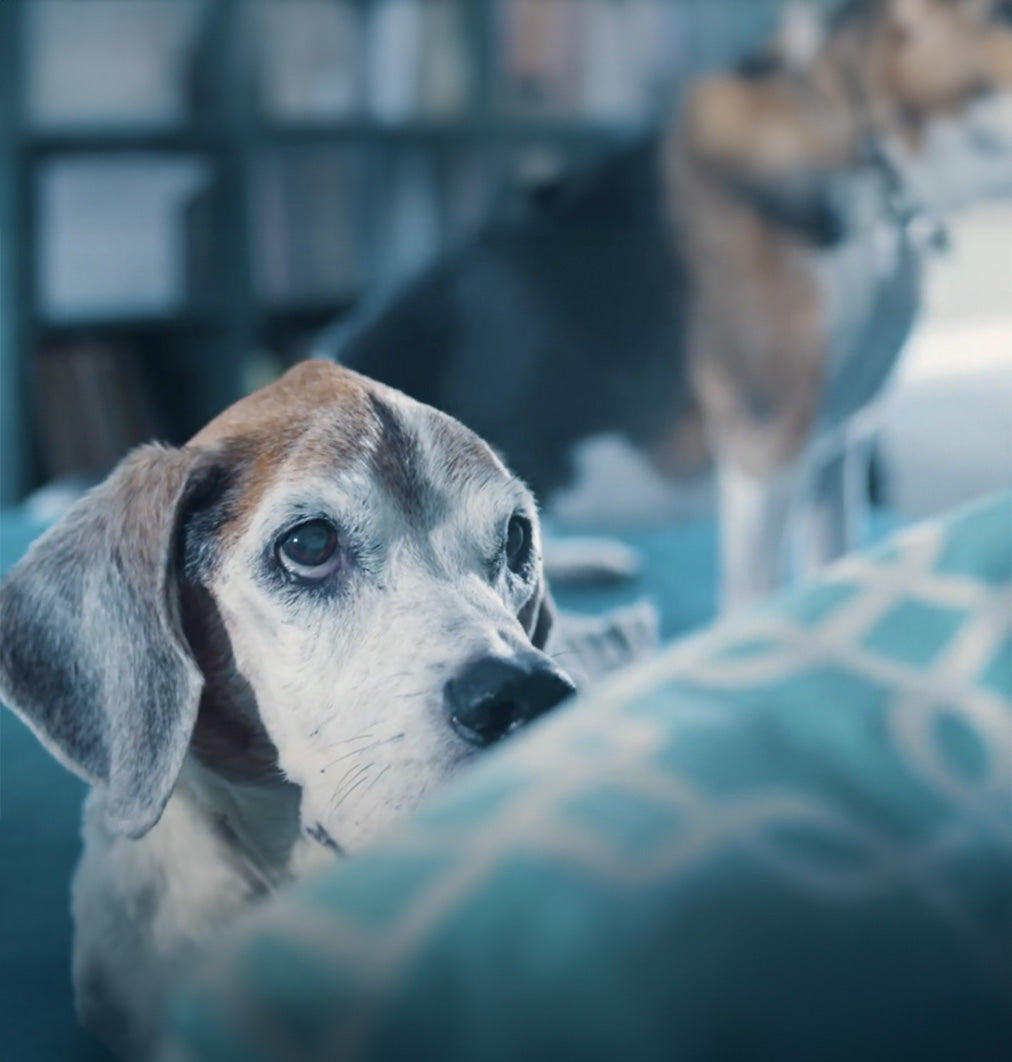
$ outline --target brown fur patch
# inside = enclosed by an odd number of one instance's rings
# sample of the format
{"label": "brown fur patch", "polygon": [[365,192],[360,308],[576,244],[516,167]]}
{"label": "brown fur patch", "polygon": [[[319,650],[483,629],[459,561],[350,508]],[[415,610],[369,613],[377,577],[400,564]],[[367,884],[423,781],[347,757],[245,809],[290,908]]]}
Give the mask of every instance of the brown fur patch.
{"label": "brown fur patch", "polygon": [[371,382],[346,368],[324,361],[305,361],[288,371],[281,379],[232,405],[191,439],[186,449],[218,446],[226,450],[237,476],[235,498],[228,535],[232,539],[242,532],[266,492],[285,467],[296,461],[301,468],[341,468],[378,438],[379,427],[369,401]]}
{"label": "brown fur patch", "polygon": [[693,384],[711,447],[717,456],[729,458],[746,470],[760,475],[789,461],[799,452],[811,430],[821,394],[827,342],[822,319],[821,294],[807,249],[722,191],[703,180],[692,192],[697,207],[705,205],[704,222],[684,227],[694,266],[695,302],[689,354]]}
{"label": "brown fur patch", "polygon": [[697,165],[758,177],[780,177],[804,169],[834,169],[857,162],[861,137],[870,121],[880,134],[911,136],[931,117],[959,113],[983,91],[1012,90],[1012,27],[993,19],[995,0],[883,0],[863,6],[837,29],[807,72],[787,70],[757,83],[726,73],[705,78],[692,87],[672,136],[686,148]]}
{"label": "brown fur patch", "polygon": [[990,0],[890,0],[870,41],[869,64],[876,108],[881,115],[902,113],[919,123],[935,115],[959,112],[980,92],[1010,87],[1008,57],[1012,47],[1012,30],[992,17],[996,5]]}
{"label": "brown fur patch", "polygon": [[[267,490],[280,476],[294,469],[313,471],[341,469],[360,456],[368,458],[377,481],[386,487],[408,513],[417,516],[422,496],[427,493],[435,501],[435,491],[425,491],[419,479],[418,442],[402,424],[396,411],[386,400],[381,385],[339,365],[323,361],[305,361],[294,366],[282,378],[228,408],[191,439],[185,448],[216,448],[222,452],[234,479],[231,505],[222,539],[232,541],[242,533]],[[487,444],[459,423],[432,410],[431,438],[442,449],[443,473],[451,485],[471,477],[482,467],[492,474],[506,474]]]}

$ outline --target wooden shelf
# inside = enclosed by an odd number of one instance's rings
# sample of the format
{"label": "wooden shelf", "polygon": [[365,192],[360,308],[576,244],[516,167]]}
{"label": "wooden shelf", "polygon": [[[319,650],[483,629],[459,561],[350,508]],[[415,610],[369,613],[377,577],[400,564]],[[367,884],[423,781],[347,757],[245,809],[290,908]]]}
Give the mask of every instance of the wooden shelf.
{"label": "wooden shelf", "polygon": [[25,150],[33,157],[48,157],[62,155],[139,153],[149,152],[168,153],[197,153],[217,150],[221,145],[221,137],[212,130],[202,130],[190,127],[170,128],[144,127],[93,127],[82,126],[60,129],[31,131],[24,138]]}
{"label": "wooden shelf", "polygon": [[399,123],[385,123],[366,118],[334,121],[320,121],[262,122],[252,129],[250,139],[259,146],[284,146],[329,143],[340,141],[367,142],[419,142],[428,144],[444,142],[450,143],[473,138],[477,133],[471,122],[416,119]]}
{"label": "wooden shelf", "polygon": [[[134,312],[127,309],[90,314],[86,313],[57,317],[36,316],[34,322],[35,331],[44,341],[96,337],[109,338],[159,332],[208,331],[220,326],[222,308],[208,307],[203,309],[186,309],[175,312]],[[328,318],[346,311],[358,300],[359,291],[346,291],[330,296],[311,297],[278,303],[261,303],[253,307],[252,313],[261,327],[281,326]]]}
{"label": "wooden shelf", "polygon": [[220,318],[220,311],[209,308],[204,310],[187,309],[176,312],[132,312],[128,310],[54,317],[36,316],[34,324],[35,330],[43,341],[76,338],[129,336],[141,333],[209,330],[215,327]]}
{"label": "wooden shelf", "polygon": [[[482,141],[548,140],[560,143],[608,143],[629,137],[630,124],[595,120],[502,118],[480,123],[472,120],[414,120],[398,123],[387,123],[367,118],[330,121],[257,122],[244,136],[251,147],[354,142],[449,144]],[[187,127],[163,128],[143,127],[79,127],[31,132],[24,138],[25,151],[37,158],[68,155],[143,153],[203,153],[221,150],[225,140],[216,130]]]}

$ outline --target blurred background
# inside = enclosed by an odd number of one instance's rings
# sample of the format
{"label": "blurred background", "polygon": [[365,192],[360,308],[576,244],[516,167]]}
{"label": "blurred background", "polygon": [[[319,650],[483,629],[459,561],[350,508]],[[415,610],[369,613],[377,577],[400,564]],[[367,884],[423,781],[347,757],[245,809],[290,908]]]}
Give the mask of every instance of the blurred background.
{"label": "blurred background", "polygon": [[[771,35],[781,16],[780,0],[2,0],[0,15],[0,502],[8,506],[31,498],[42,516],[55,495],[39,488],[95,481],[134,443],[153,437],[180,444],[220,409],[306,355],[318,330],[377,290],[387,288],[463,238],[515,194],[584,164],[656,120],[694,74],[727,64]],[[954,227],[954,251],[931,272],[928,310],[893,389],[880,451],[881,482],[892,507],[912,517],[1012,482],[1012,205],[968,212]]]}

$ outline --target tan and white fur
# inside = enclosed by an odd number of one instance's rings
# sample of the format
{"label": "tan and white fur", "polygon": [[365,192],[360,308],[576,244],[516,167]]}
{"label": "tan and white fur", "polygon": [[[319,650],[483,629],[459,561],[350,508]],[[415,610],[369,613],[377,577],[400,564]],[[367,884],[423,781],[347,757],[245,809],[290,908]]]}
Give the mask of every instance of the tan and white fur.
{"label": "tan and white fur", "polygon": [[165,995],[201,946],[254,900],[366,843],[495,740],[564,699],[574,687],[543,651],[552,616],[542,577],[537,514],[532,496],[477,436],[442,414],[337,366],[307,361],[270,386],[229,408],[182,449],[142,446],[37,542],[0,587],[0,694],[59,760],[93,784],[84,819],[84,853],[73,884],[75,986],[79,1015],[127,1058],[144,1058],[151,1049]]}
{"label": "tan and white fur", "polygon": [[[811,22],[792,20],[779,46],[779,70],[757,81],[728,74],[707,78],[694,87],[669,137],[666,158],[672,233],[687,254],[694,292],[688,355],[693,397],[670,440],[652,456],[656,466],[671,467],[673,454],[685,453],[684,424],[697,422],[716,470],[725,608],[735,608],[784,585],[793,566],[810,572],[853,546],[861,515],[867,438],[873,410],[920,310],[922,269],[936,220],[982,198],[1012,193],[1012,20],[1009,4],[983,0],[857,0],[823,37]],[[750,194],[804,195],[814,190],[834,196],[847,226],[844,238],[832,247],[815,247],[756,211]]]}

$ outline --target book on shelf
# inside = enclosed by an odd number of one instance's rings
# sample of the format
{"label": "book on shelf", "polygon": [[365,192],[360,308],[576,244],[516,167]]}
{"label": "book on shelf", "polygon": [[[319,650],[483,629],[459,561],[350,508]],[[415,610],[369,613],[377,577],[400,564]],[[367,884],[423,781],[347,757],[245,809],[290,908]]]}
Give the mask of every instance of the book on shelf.
{"label": "book on shelf", "polygon": [[423,33],[421,42],[422,58],[419,92],[419,108],[425,117],[435,119],[455,118],[463,114],[472,95],[472,57],[470,53],[466,10],[461,0],[426,0],[424,7]]}
{"label": "book on shelf", "polygon": [[424,9],[421,0],[373,0],[368,9],[368,19],[366,95],[369,114],[377,120],[388,123],[401,123],[416,117],[422,65],[422,45],[424,26]]}
{"label": "book on shelf", "polygon": [[670,103],[674,89],[688,77],[690,71],[692,22],[698,15],[690,5],[662,0],[629,0],[628,30],[631,40],[629,46],[631,53],[637,57],[638,73],[637,106],[640,111],[656,112]]}
{"label": "book on shelf", "polygon": [[582,25],[586,4],[572,0],[505,0],[500,6],[497,33],[505,98],[502,102],[507,108],[521,113],[567,115],[577,113],[581,63]]}
{"label": "book on shelf", "polygon": [[439,205],[439,179],[434,159],[429,152],[413,150],[397,154],[388,173],[384,196],[386,206],[380,238],[380,253],[376,255],[374,280],[383,286],[393,283],[418,269],[438,251],[441,242],[442,230]]}
{"label": "book on shelf", "polygon": [[24,3],[28,117],[36,128],[53,128],[142,125],[163,128],[180,124],[187,116],[183,71],[200,30],[200,5],[192,3],[36,3]]}
{"label": "book on shelf", "polygon": [[369,160],[347,145],[316,145],[308,147],[269,150],[261,155],[254,184],[252,217],[256,229],[255,250],[258,293],[268,302],[282,303],[341,294],[360,285],[363,275],[360,230],[366,184],[363,176]]}
{"label": "book on shelf", "polygon": [[96,341],[83,341],[49,347],[40,351],[37,361],[40,439],[47,472],[50,478],[103,475],[132,447],[158,435],[158,424],[144,384],[135,351],[125,346]]}
{"label": "book on shelf", "polygon": [[332,0],[328,4],[315,0],[287,0],[279,2],[253,4],[248,8],[253,24],[258,81],[263,109],[268,116],[280,120],[310,120],[333,119],[355,114],[361,109],[364,89],[364,49],[366,12],[359,0]]}
{"label": "book on shelf", "polygon": [[516,113],[614,120],[638,119],[666,99],[670,88],[683,73],[687,54],[687,31],[707,15],[670,0],[500,0],[496,32],[503,105]]}
{"label": "book on shelf", "polygon": [[466,109],[471,92],[471,73],[467,19],[469,0],[374,0],[366,6],[364,53],[366,57],[365,89],[366,111],[382,123],[397,124],[419,118],[436,119],[459,115]]}
{"label": "book on shelf", "polygon": [[187,203],[210,178],[211,167],[198,156],[162,156],[133,152],[121,158],[59,158],[42,166],[39,175],[39,304],[42,315],[51,320],[113,312],[170,313],[183,306],[186,286],[186,248],[179,218]]}
{"label": "book on shelf", "polygon": [[585,11],[583,48],[579,94],[582,113],[595,118],[606,119],[627,118],[636,114],[641,105],[641,75],[644,57],[636,49],[632,31],[632,3],[590,3]]}

